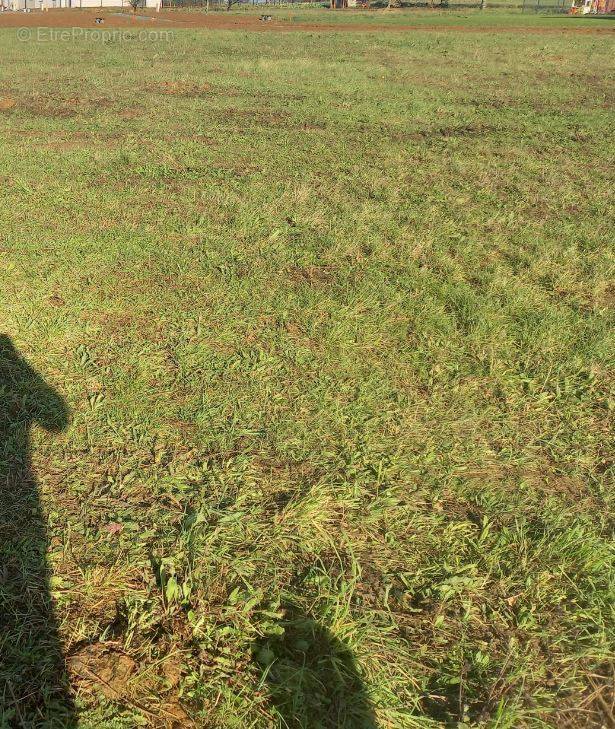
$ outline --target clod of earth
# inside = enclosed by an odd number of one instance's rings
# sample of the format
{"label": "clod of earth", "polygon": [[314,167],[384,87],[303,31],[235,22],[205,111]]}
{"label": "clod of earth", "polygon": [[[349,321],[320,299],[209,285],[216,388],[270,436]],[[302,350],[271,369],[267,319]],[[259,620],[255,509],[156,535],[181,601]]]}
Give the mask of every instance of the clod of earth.
{"label": "clod of earth", "polygon": [[109,648],[104,644],[98,643],[87,647],[69,658],[68,663],[70,671],[77,677],[82,687],[90,691],[99,691],[109,699],[116,699],[126,696],[129,690],[129,680],[136,670],[137,665],[133,659],[126,655]]}

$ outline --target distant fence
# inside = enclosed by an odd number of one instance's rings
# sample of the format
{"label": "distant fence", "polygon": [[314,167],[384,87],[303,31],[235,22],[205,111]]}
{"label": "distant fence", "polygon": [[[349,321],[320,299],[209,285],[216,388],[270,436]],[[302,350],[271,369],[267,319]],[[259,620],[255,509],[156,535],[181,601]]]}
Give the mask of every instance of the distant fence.
{"label": "distant fence", "polygon": [[[235,9],[241,6],[259,6],[263,5],[272,6],[288,6],[301,5],[301,7],[321,7],[329,4],[324,0],[321,2],[315,2],[312,0],[233,0],[232,7]],[[209,4],[206,0],[163,0],[163,8],[209,8],[215,10],[228,7],[227,0],[209,0]]]}
{"label": "distant fence", "polygon": [[523,12],[563,14],[570,12],[572,5],[572,0],[523,0]]}
{"label": "distant fence", "polygon": [[[329,8],[332,0],[232,0],[232,8],[236,10],[241,7],[262,6],[316,8]],[[447,7],[456,8],[476,8],[480,6],[482,0],[393,0],[397,3],[396,7],[415,8],[443,8]],[[228,8],[227,0],[209,0],[209,4],[204,0],[163,0],[163,8],[209,8],[215,10]],[[508,8],[520,9],[524,0],[487,0],[487,7]],[[369,7],[376,9],[386,8],[389,4],[389,0],[369,0]],[[357,7],[361,7],[363,0],[356,0]],[[342,7],[341,0],[336,0],[338,7]]]}

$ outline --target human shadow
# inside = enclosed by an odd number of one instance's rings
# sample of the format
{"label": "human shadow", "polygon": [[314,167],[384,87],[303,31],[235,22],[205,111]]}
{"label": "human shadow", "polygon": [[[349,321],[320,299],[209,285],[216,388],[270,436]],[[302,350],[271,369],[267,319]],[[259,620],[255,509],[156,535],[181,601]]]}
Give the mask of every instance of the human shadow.
{"label": "human shadow", "polygon": [[290,729],[377,729],[377,724],[371,703],[360,675],[351,649],[327,628],[303,613],[294,606],[288,605],[285,609],[285,616],[278,626],[281,634],[263,638],[254,644],[254,658],[263,671],[263,677],[280,720],[280,726]]}
{"label": "human shadow", "polygon": [[68,409],[62,398],[27,363],[18,353],[7,335],[0,333],[0,727],[27,729],[75,727],[76,723],[73,703],[70,695],[65,666],[52,606],[48,570],[46,564],[47,539],[45,518],[41,507],[36,479],[31,466],[30,447],[30,430],[35,423],[50,432],[60,432],[68,424]]}

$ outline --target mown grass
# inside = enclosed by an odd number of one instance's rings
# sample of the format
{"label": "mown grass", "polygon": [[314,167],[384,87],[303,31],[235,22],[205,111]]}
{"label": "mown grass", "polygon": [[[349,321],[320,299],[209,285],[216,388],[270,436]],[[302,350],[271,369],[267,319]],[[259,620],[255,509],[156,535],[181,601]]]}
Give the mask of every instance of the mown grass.
{"label": "mown grass", "polygon": [[[612,246],[613,48],[609,35],[415,33],[271,34],[176,31],[171,43],[18,43],[12,31],[2,31],[0,79],[1,121],[0,328],[45,381],[66,399],[72,421],[61,436],[33,430],[32,467],[40,485],[55,613],[82,727],[189,725],[235,727],[294,726],[597,726],[606,722],[613,702],[612,415],[613,250]],[[128,678],[109,692],[86,668],[122,659]],[[16,706],[3,675],[4,723],[24,721],[33,701]],[[30,726],[46,725],[42,709]]]}
{"label": "mown grass", "polygon": [[[607,15],[572,15],[559,11],[555,4],[551,7],[544,5],[535,9],[529,5],[524,9],[523,2],[490,2],[482,12],[478,3],[451,0],[447,9],[439,8],[436,2],[434,9],[418,2],[415,7],[389,9],[384,2],[379,6],[373,3],[369,9],[354,8],[345,10],[314,9],[303,4],[268,7],[267,12],[275,22],[308,23],[317,25],[364,26],[415,26],[467,28],[474,31],[509,30],[518,29],[525,32],[561,30],[605,30],[613,25],[613,18]],[[262,6],[234,6],[232,15],[245,16],[259,16],[264,13]],[[227,15],[227,10],[212,5],[211,13]],[[179,12],[205,13],[204,8],[193,8]]]}

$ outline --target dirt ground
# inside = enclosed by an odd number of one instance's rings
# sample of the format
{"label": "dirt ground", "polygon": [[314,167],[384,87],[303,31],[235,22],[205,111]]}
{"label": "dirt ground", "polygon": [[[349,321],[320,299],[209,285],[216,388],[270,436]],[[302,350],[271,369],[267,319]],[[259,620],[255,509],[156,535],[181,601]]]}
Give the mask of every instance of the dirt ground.
{"label": "dirt ground", "polygon": [[[0,27],[17,27],[98,28],[128,28],[133,27],[157,29],[203,28],[208,29],[253,31],[327,31],[347,32],[360,31],[385,32],[403,32],[416,31],[439,32],[505,33],[516,32],[536,34],[559,34],[563,33],[594,34],[614,33],[613,28],[541,28],[490,26],[473,27],[454,25],[387,25],[358,23],[336,24],[293,22],[291,14],[285,19],[275,17],[271,22],[260,21],[257,15],[239,15],[216,12],[210,14],[173,10],[163,11],[157,14],[140,11],[137,17],[132,17],[128,10],[120,17],[117,10],[103,9],[59,9],[50,11],[16,12],[0,12]],[[94,24],[97,17],[105,18],[102,25]]]}

